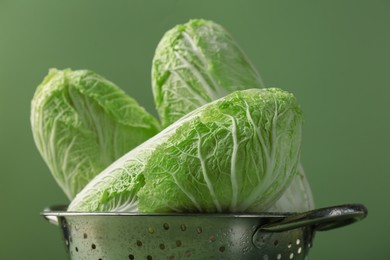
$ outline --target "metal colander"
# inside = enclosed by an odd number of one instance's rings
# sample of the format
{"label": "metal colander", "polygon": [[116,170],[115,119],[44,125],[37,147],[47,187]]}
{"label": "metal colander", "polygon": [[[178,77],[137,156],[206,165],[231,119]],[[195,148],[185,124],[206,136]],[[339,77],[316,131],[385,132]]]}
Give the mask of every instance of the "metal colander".
{"label": "metal colander", "polygon": [[60,227],[62,231],[62,236],[70,259],[93,259],[97,260],[136,259],[145,259],[149,260],[162,259],[176,260],[181,259],[256,259],[264,260],[279,259],[306,259],[313,242],[315,231],[327,230],[349,224],[361,219],[367,215],[367,209],[361,204],[349,204],[318,209],[298,214],[162,214],[118,213],[101,213],[65,212],[66,207],[53,207],[45,210],[41,213],[46,219]]}

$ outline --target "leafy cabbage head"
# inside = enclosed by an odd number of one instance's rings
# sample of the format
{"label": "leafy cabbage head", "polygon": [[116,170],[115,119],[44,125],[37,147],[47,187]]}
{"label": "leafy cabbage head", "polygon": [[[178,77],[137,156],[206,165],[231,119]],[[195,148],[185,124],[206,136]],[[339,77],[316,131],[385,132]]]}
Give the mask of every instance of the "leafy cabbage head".
{"label": "leafy cabbage head", "polygon": [[[261,88],[265,86],[256,69],[229,32],[220,25],[212,21],[200,20],[191,20],[187,23],[178,25],[165,33],[158,46],[153,59],[152,74],[152,80],[153,92],[158,113],[164,126],[171,124],[179,118],[197,108],[234,91],[252,88]],[[314,208],[313,196],[301,162],[300,162],[294,180],[270,210],[275,211],[305,211]]]}
{"label": "leafy cabbage head", "polygon": [[178,120],[158,134],[125,155],[92,180],[76,197],[69,206],[69,211],[118,211],[167,212],[258,212],[267,209],[280,197],[295,175],[300,155],[302,112],[298,103],[292,94],[279,89],[251,89],[243,91],[237,91],[222,98],[202,106]]}
{"label": "leafy cabbage head", "polygon": [[39,151],[55,179],[70,200],[95,176],[117,159],[131,149],[157,133],[160,129],[159,123],[139,105],[135,100],[128,96],[117,86],[96,73],[86,70],[73,71],[69,69],[63,70],[51,69],[43,81],[38,87],[34,95],[31,105],[31,123],[34,140]]}

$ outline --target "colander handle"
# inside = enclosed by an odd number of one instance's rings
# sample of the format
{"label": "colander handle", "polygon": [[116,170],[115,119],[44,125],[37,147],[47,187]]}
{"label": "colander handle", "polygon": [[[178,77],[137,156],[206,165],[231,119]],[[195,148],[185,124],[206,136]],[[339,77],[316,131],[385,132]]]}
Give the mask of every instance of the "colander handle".
{"label": "colander handle", "polygon": [[337,206],[316,209],[302,213],[292,215],[284,218],[280,221],[275,222],[264,225],[260,227],[260,231],[275,232],[280,232],[294,229],[304,227],[311,226],[314,230],[319,231],[323,231],[332,229],[351,224],[362,219],[366,217],[368,212],[366,206],[359,204],[346,204]]}
{"label": "colander handle", "polygon": [[59,226],[57,225],[59,225],[59,221],[57,216],[49,215],[42,214],[45,219],[52,224]]}
{"label": "colander handle", "polygon": [[59,225],[59,216],[58,218],[59,212],[67,211],[66,210],[66,206],[62,205],[56,205],[58,206],[54,206],[45,208],[41,214],[46,220],[52,224],[57,225]]}

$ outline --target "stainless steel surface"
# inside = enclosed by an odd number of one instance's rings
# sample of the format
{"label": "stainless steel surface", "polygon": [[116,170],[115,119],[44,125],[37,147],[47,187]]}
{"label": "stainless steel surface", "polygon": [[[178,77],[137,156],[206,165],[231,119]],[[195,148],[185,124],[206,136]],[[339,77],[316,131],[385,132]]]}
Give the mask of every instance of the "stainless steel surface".
{"label": "stainless steel surface", "polygon": [[46,219],[60,227],[66,248],[71,259],[170,259],[260,259],[264,260],[277,259],[305,259],[313,242],[315,231],[331,229],[352,223],[363,218],[367,215],[367,209],[361,204],[351,204],[319,209],[299,214],[198,214],[156,214],[67,212],[62,208],[54,208],[46,209],[42,214]]}

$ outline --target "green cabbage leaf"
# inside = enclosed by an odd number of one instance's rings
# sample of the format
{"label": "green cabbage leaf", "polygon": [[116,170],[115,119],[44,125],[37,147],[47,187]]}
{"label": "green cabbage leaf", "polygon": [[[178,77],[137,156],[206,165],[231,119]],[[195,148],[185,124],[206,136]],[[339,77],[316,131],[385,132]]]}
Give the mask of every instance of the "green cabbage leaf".
{"label": "green cabbage leaf", "polygon": [[255,68],[234,39],[222,26],[211,21],[201,20],[192,20],[185,24],[178,25],[166,32],[157,46],[152,63],[152,86],[156,108],[164,128],[189,112],[205,104],[222,97],[234,91],[252,88],[259,88],[263,86],[261,79]]}

